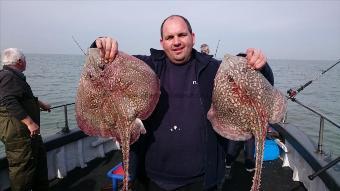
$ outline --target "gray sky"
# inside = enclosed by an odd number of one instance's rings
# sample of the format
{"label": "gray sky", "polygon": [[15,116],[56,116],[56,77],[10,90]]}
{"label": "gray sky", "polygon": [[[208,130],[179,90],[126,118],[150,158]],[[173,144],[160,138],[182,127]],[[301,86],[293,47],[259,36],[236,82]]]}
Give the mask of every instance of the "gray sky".
{"label": "gray sky", "polygon": [[336,60],[340,58],[340,1],[218,1],[103,1],[87,1],[83,0],[65,1],[36,1],[0,0],[0,48],[17,47],[28,53],[82,54],[80,50],[72,39],[72,34],[85,50],[97,36],[112,36],[118,40],[120,49],[130,54],[148,54],[151,47],[160,49],[159,39],[160,39],[159,29],[163,19],[172,14],[179,14],[188,18],[196,35],[196,46],[198,50],[201,43],[207,43],[214,55],[218,41],[221,40],[216,57],[221,57],[225,53],[235,54],[251,47],[261,48],[269,58],[298,59],[317,59]]}

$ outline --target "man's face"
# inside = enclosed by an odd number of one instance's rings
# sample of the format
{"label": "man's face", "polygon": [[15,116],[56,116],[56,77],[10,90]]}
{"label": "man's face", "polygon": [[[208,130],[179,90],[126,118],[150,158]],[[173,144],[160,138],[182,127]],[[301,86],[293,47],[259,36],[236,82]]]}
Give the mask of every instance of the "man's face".
{"label": "man's face", "polygon": [[25,57],[22,58],[17,61],[17,69],[18,69],[22,72],[26,70],[26,64],[27,66]]}
{"label": "man's face", "polygon": [[172,17],[165,21],[165,22],[163,26],[163,37],[160,41],[161,45],[170,61],[176,64],[182,64],[186,62],[190,59],[193,46],[194,46],[195,41],[195,37],[194,33],[190,33],[185,22],[182,18],[178,17]]}
{"label": "man's face", "polygon": [[204,47],[202,47],[201,50],[202,53],[209,54],[209,52],[210,52],[208,47],[206,46]]}

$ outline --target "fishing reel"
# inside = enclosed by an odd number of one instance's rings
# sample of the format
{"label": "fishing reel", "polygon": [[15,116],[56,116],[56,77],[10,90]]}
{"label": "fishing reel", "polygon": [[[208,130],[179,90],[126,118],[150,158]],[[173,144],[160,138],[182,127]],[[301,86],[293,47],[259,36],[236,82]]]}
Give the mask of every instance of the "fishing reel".
{"label": "fishing reel", "polygon": [[298,92],[294,89],[290,88],[292,89],[287,90],[287,95],[288,93],[289,98],[294,98],[297,94]]}
{"label": "fishing reel", "polygon": [[311,79],[310,81],[309,81],[305,84],[301,86],[297,89],[289,88],[291,89],[287,90],[287,94],[288,94],[290,99],[294,101],[295,97],[299,92],[303,90],[313,82]]}
{"label": "fishing reel", "polygon": [[318,79],[325,73],[335,66],[336,65],[340,63],[340,60],[338,61],[330,67],[328,69],[324,70],[323,70],[321,74],[319,74],[319,76],[314,79],[309,81],[303,85],[298,88],[299,89],[294,89],[292,88],[288,90],[287,91],[287,95],[288,93],[289,99],[291,99],[293,101],[295,100],[295,96],[301,91],[311,84],[312,84],[312,82]]}

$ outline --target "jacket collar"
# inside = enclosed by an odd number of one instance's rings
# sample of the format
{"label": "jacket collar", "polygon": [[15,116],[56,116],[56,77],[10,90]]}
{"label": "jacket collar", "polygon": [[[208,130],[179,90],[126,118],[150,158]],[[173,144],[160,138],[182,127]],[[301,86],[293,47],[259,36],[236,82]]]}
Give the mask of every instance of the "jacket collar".
{"label": "jacket collar", "polygon": [[26,76],[21,72],[19,72],[19,71],[12,68],[6,65],[4,65],[3,68],[5,70],[10,71],[17,76],[22,79],[26,81]]}
{"label": "jacket collar", "polygon": [[153,59],[154,60],[161,60],[165,59],[165,52],[163,50],[159,50],[152,48],[150,50],[151,56]]}
{"label": "jacket collar", "polygon": [[193,56],[198,62],[197,69],[198,73],[204,69],[209,63],[213,57],[212,55],[208,55],[204,54],[198,52],[197,50],[193,49],[193,53],[192,51]]}

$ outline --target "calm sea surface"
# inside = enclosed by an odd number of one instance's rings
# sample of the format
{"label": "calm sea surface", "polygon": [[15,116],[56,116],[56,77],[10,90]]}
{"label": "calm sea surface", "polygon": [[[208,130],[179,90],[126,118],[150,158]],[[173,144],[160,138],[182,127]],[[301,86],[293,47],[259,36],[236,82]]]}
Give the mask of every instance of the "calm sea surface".
{"label": "calm sea surface", "polygon": [[[47,102],[53,106],[56,106],[74,102],[78,83],[84,60],[84,56],[78,55],[51,55],[30,54],[26,55],[28,65],[25,73],[34,93],[39,99]],[[300,93],[296,98],[303,103],[320,111],[332,119],[338,124],[340,124],[340,64],[339,64],[323,75]],[[322,71],[333,65],[336,61],[279,60],[278,60],[268,60],[273,70],[275,78],[275,86],[285,93],[288,89],[296,87],[297,88],[305,83],[318,77]],[[313,142],[317,143],[320,118],[314,115],[306,109],[293,102],[289,101],[288,114],[287,122],[298,127],[308,135]],[[42,136],[47,136],[59,132],[64,126],[64,107],[53,109],[51,113],[42,112],[41,117]],[[324,138],[326,152],[330,152],[336,155],[340,156],[340,130],[326,122]],[[77,128],[74,116],[74,104],[68,107],[69,124],[70,128]],[[0,156],[4,153],[2,144],[0,141]]]}

